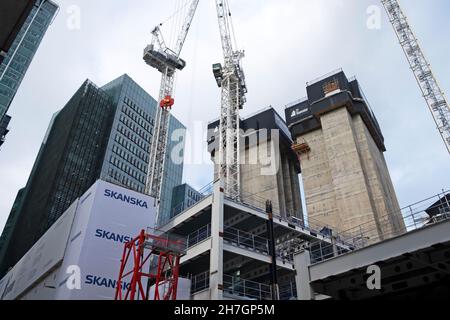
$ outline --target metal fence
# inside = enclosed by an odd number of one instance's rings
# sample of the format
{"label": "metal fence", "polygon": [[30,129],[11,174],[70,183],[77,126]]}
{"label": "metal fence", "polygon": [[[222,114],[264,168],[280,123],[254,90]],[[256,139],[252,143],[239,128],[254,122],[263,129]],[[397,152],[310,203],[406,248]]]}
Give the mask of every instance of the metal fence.
{"label": "metal fence", "polygon": [[282,285],[280,285],[279,290],[279,296],[280,300],[290,300],[297,299],[297,290],[296,283],[294,282],[290,282],[290,283]]}
{"label": "metal fence", "polygon": [[[279,206],[277,202],[273,202],[273,213],[274,219],[286,222],[311,233],[312,234],[320,235],[332,241],[337,245],[349,249],[353,249],[352,236],[349,234],[336,229],[320,221],[313,218],[310,218],[306,221],[295,216],[293,212],[282,215],[279,209]],[[253,209],[260,211],[265,212],[266,202],[268,200],[256,194],[243,193],[244,200],[239,201],[241,204]],[[351,242],[348,242],[349,238]]]}
{"label": "metal fence", "polygon": [[190,234],[187,238],[187,248],[190,248],[198,244],[211,237],[211,225],[209,224],[205,226]]}
{"label": "metal fence", "polygon": [[267,255],[269,254],[269,249],[268,240],[262,237],[256,236],[250,233],[232,227],[224,226],[224,241],[231,243],[239,247],[243,247],[250,250]]}
{"label": "metal fence", "polygon": [[[398,211],[392,212],[382,217],[376,221],[371,221],[348,230],[341,232],[334,233],[334,238],[338,238],[351,245],[352,250],[358,250],[366,247],[425,227],[437,223],[450,219],[450,204],[448,198],[449,190],[403,208]],[[320,262],[340,255],[347,252],[341,248],[319,241],[310,243],[310,248],[312,263]],[[433,211],[438,213],[430,216],[427,212]]]}
{"label": "metal fence", "polygon": [[[269,285],[248,280],[241,279],[230,275],[223,275],[224,292],[231,295],[254,300],[271,300],[271,288]],[[207,271],[191,277],[191,295],[210,288],[210,272]],[[283,296],[288,297],[286,300],[290,299],[289,294],[296,292],[295,284],[293,284],[292,290],[286,290]]]}
{"label": "metal fence", "polygon": [[248,280],[241,279],[230,275],[223,275],[224,288],[224,292],[234,296],[239,296],[245,298],[256,300],[271,300],[272,296],[271,295],[272,291],[270,286],[265,284],[260,283]]}
{"label": "metal fence", "polygon": [[154,250],[170,251],[183,256],[186,252],[187,245],[187,241],[186,237],[178,235],[173,233],[163,232],[157,229],[152,228],[148,227],[147,230],[145,242],[145,247]]}
{"label": "metal fence", "polygon": [[171,211],[171,217],[172,219],[185,211],[186,211],[194,206],[201,201],[207,197],[212,194],[213,190],[214,183],[212,182],[207,185],[203,187],[198,191],[201,195],[201,196],[197,201],[193,201],[193,199],[187,200],[185,200],[174,207]]}
{"label": "metal fence", "polygon": [[191,277],[191,295],[209,288],[210,284],[210,273],[211,272],[207,271]]}

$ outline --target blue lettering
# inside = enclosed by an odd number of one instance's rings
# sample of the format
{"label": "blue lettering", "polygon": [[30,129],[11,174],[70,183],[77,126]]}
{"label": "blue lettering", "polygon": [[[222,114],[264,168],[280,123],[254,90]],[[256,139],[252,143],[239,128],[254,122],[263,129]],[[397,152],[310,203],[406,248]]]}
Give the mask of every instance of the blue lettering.
{"label": "blue lettering", "polygon": [[124,243],[130,242],[134,239],[129,236],[118,234],[100,229],[97,229],[95,232],[95,237],[113,241],[125,244]]}
{"label": "blue lettering", "polygon": [[147,202],[130,196],[124,195],[120,193],[106,189],[103,196],[107,197],[122,201],[132,205],[135,205],[139,207],[148,209],[148,205]]}
{"label": "blue lettering", "polygon": [[98,229],[97,229],[95,233],[95,236],[101,238],[102,236],[102,230]]}
{"label": "blue lettering", "polygon": [[[92,275],[87,275],[85,280],[85,284],[99,287],[103,287],[107,288],[116,289],[117,285],[117,281],[108,278]],[[124,282],[122,284],[122,290],[129,290],[130,288],[130,283]]]}

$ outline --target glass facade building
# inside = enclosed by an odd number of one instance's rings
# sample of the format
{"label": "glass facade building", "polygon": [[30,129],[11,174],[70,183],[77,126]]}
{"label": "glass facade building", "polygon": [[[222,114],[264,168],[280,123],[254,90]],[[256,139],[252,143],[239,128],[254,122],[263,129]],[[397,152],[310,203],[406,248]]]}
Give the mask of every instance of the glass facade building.
{"label": "glass facade building", "polygon": [[5,116],[8,110],[31,62],[42,40],[58,9],[57,5],[51,1],[45,0],[37,0],[12,44],[0,66],[0,123]]}
{"label": "glass facade building", "polygon": [[[124,75],[101,88],[111,97],[113,104],[117,107],[100,179],[113,183],[144,193],[146,184],[151,156],[151,146],[154,130],[156,113],[158,106],[158,102],[127,75]],[[170,217],[172,194],[173,188],[181,183],[183,174],[183,160],[185,135],[186,127],[172,115],[169,121],[169,137],[165,165],[165,174],[162,185],[162,196],[160,202],[160,210],[159,223],[165,223]],[[173,152],[178,156],[172,159]]]}
{"label": "glass facade building", "polygon": [[173,190],[171,205],[171,213],[170,218],[173,218],[188,208],[189,208],[204,198],[204,195],[189,185],[187,184],[177,185]]}
{"label": "glass facade building", "polygon": [[166,153],[165,168],[165,175],[162,182],[162,197],[160,203],[159,225],[162,225],[169,221],[172,217],[172,196],[175,187],[181,184],[183,176],[183,164],[182,160],[184,157],[184,148],[186,127],[178,121],[175,117],[171,117],[169,123],[169,133],[168,152]]}
{"label": "glass facade building", "polygon": [[[155,115],[158,103],[126,74],[100,88],[87,80],[61,111],[54,115],[25,188],[17,198],[8,220],[8,228],[5,228],[0,239],[0,277],[23,256],[66,210],[71,204],[99,179],[107,181],[143,193],[147,182]],[[182,134],[178,140],[169,142],[161,203],[161,219],[167,219],[170,215],[173,188],[182,182],[183,162],[176,163],[171,160],[172,149],[182,155],[184,151],[184,140],[185,128],[175,117],[171,117],[169,137],[179,128]]]}
{"label": "glass facade building", "polygon": [[114,108],[107,95],[100,90],[91,81],[86,81],[75,94],[61,111],[56,114],[53,118],[39,152],[26,186],[16,201],[8,219],[8,228],[4,229],[0,242],[3,244],[0,254],[0,275],[4,274],[9,268],[19,261],[22,257],[80,195],[96,182],[100,174],[110,130]]}
{"label": "glass facade building", "polygon": [[8,128],[9,123],[11,119],[11,117],[7,115],[4,115],[3,118],[0,119],[0,146],[4,143],[5,139],[6,136],[9,131]]}

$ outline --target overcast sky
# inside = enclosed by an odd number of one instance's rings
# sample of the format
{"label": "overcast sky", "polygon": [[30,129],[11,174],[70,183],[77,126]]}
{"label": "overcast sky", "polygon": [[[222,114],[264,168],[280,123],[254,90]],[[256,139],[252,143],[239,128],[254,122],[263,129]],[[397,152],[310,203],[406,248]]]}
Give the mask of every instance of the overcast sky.
{"label": "overcast sky", "polygon": [[[247,50],[244,65],[249,89],[248,103],[242,113],[246,116],[272,104],[283,116],[285,105],[306,95],[305,83],[342,66],[348,77],[356,75],[380,123],[387,145],[386,157],[400,203],[405,206],[450,188],[450,164],[449,157],[390,25],[384,12],[379,30],[367,28],[367,7],[380,4],[378,0],[230,0],[233,11],[235,28],[240,49]],[[52,114],[62,108],[87,77],[100,86],[124,73],[128,74],[154,97],[158,95],[160,74],[143,63],[142,50],[151,39],[150,32],[153,26],[171,16],[174,11],[175,0],[56,0],[61,6],[60,12],[48,31],[32,63],[9,111],[13,118],[10,127],[11,131],[0,153],[0,230],[3,228],[18,190],[25,185]],[[189,129],[218,117],[220,93],[212,75],[211,64],[223,61],[214,0],[201,0],[197,13],[182,56],[189,64],[179,76],[176,87],[176,105],[173,112]],[[402,0],[403,6],[444,90],[450,93],[450,43],[448,39],[450,2],[446,0]],[[211,164],[185,166],[184,180],[198,188],[212,181]],[[187,154],[200,153],[205,147],[198,134]],[[80,28],[74,28],[74,13],[78,7],[80,14]]]}

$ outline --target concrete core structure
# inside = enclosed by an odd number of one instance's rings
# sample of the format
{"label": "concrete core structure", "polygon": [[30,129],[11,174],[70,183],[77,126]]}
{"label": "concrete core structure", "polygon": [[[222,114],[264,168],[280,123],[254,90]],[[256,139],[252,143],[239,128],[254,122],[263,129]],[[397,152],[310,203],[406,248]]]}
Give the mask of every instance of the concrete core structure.
{"label": "concrete core structure", "polygon": [[386,149],[381,131],[376,119],[356,79],[350,82],[341,70],[311,83],[307,86],[308,98],[296,103],[286,109],[286,117],[289,128],[295,141],[294,148],[297,152],[300,160],[308,214],[310,218],[336,229],[354,234],[358,231],[377,229],[366,241],[374,242],[405,232],[405,226],[383,153]]}
{"label": "concrete core structure", "polygon": [[[241,153],[240,166],[241,200],[245,203],[260,208],[265,206],[266,200],[272,200],[274,212],[284,217],[293,217],[303,222],[303,215],[299,180],[300,166],[295,153],[291,147],[293,142],[285,122],[275,110],[270,107],[250,117],[241,120],[240,124],[241,134]],[[209,123],[208,130],[208,150],[211,154],[212,160],[216,163],[216,153],[219,147],[219,139],[218,134],[219,120]],[[215,165],[214,179],[218,180],[218,164]]]}

